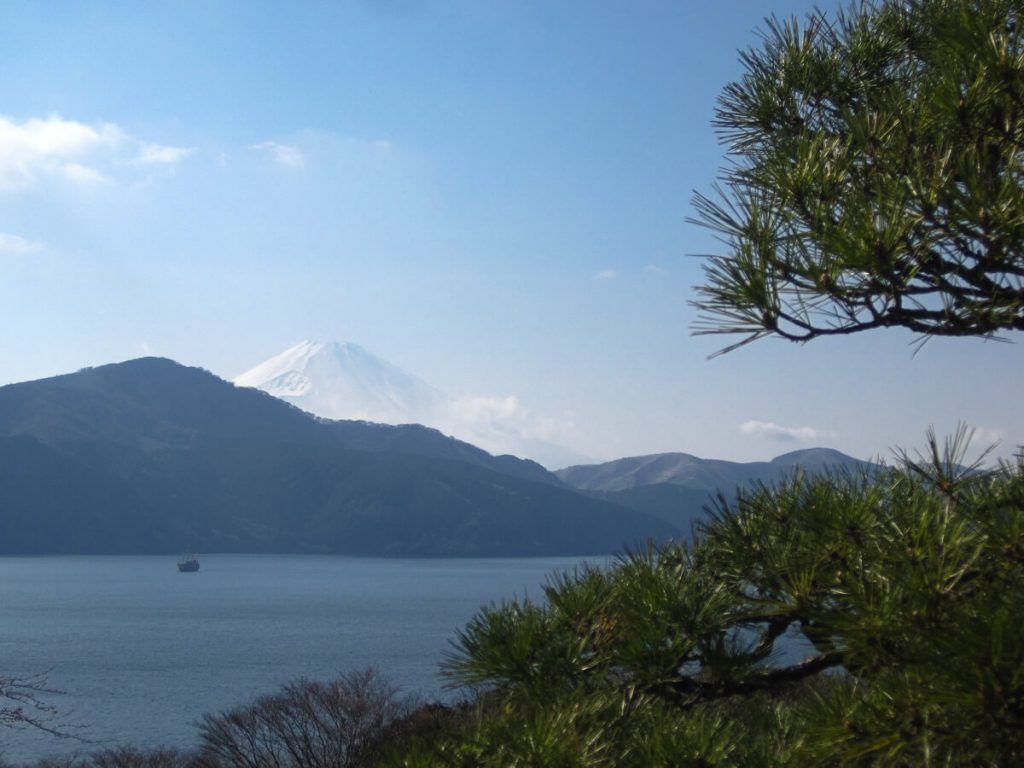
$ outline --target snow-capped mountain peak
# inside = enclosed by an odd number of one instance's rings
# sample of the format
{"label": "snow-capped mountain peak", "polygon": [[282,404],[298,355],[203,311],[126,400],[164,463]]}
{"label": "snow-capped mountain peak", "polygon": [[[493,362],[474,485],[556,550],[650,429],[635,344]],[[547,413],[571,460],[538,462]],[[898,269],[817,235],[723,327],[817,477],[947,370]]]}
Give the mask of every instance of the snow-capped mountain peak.
{"label": "snow-capped mountain peak", "polygon": [[349,342],[319,342],[303,341],[233,379],[237,386],[255,387],[316,415],[333,419],[354,419],[391,424],[418,423],[433,427],[496,454],[508,453],[534,459],[550,468],[590,462],[587,458],[550,441],[549,435],[557,437],[557,420],[534,417],[514,396],[450,396],[357,345]]}
{"label": "snow-capped mountain peak", "polygon": [[317,342],[303,341],[235,378],[235,385],[259,388],[312,413],[333,419],[361,419],[391,423],[430,422],[446,399],[443,394],[416,377],[374,355],[358,345],[348,342]]}

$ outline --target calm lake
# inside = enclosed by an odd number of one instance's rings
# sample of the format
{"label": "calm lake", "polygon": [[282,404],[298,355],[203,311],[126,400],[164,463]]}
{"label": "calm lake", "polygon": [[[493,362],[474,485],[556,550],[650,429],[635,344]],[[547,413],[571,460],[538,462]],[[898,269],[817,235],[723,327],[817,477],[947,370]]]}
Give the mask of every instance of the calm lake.
{"label": "calm lake", "polygon": [[0,675],[22,675],[47,672],[50,686],[62,692],[45,697],[61,711],[63,721],[90,744],[31,732],[0,729],[0,755],[13,763],[46,755],[82,752],[119,744],[193,746],[198,741],[194,723],[203,713],[233,707],[296,677],[327,678],[340,672],[375,666],[406,692],[433,698],[443,694],[436,667],[457,631],[481,606],[516,596],[540,597],[539,587],[553,570],[574,567],[581,558],[408,560],[309,556],[205,555],[200,573],[178,574],[173,557],[60,557],[0,558]]}

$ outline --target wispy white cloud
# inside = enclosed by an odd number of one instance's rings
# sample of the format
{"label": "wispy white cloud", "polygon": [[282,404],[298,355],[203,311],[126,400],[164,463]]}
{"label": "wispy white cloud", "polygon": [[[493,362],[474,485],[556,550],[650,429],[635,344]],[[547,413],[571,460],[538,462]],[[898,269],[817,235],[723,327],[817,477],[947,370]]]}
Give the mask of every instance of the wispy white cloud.
{"label": "wispy white cloud", "polygon": [[250,146],[251,149],[269,153],[277,163],[283,166],[294,169],[302,169],[305,165],[305,157],[301,150],[296,147],[271,141],[261,142]]}
{"label": "wispy white cloud", "polygon": [[60,174],[63,178],[81,186],[92,186],[112,183],[114,181],[110,177],[93,167],[82,163],[74,162],[68,162],[61,166],[60,170]]}
{"label": "wispy white cloud", "polygon": [[58,176],[77,183],[89,183],[104,176],[99,170],[85,163],[86,159],[102,150],[113,150],[125,137],[123,132],[114,124],[90,125],[72,120],[65,120],[56,114],[45,118],[31,118],[20,123],[0,115],[0,191],[29,187],[42,176]]}
{"label": "wispy white cloud", "polygon": [[642,271],[646,274],[652,274],[661,275],[666,274],[666,270],[656,265],[652,264],[647,264]]}
{"label": "wispy white cloud", "polygon": [[572,437],[574,425],[570,416],[555,417],[536,414],[524,406],[517,396],[466,395],[447,399],[434,417],[432,425],[447,433],[476,445],[494,454],[509,454],[531,457],[549,467],[560,467],[575,463],[585,463],[588,459],[577,452],[564,447],[564,442]]}
{"label": "wispy white cloud", "polygon": [[617,271],[613,269],[605,269],[599,271],[593,275],[591,279],[597,281],[607,281],[615,279],[618,275]]}
{"label": "wispy white cloud", "polygon": [[195,153],[197,148],[191,147],[180,147],[148,143],[141,143],[139,151],[133,162],[137,165],[169,165],[176,164]]}
{"label": "wispy white cloud", "polygon": [[471,431],[496,437],[502,435],[535,440],[549,440],[563,437],[572,425],[564,419],[536,416],[522,404],[516,395],[504,396],[464,396],[451,399],[448,404],[449,418],[453,425],[458,425]]}
{"label": "wispy white cloud", "polygon": [[808,426],[792,427],[781,425],[771,422],[751,420],[740,425],[739,430],[743,435],[767,437],[774,440],[788,442],[817,440],[835,438],[834,433]]}
{"label": "wispy white cloud", "polygon": [[45,246],[41,242],[29,240],[21,236],[0,232],[0,252],[21,255],[34,253],[42,250]]}
{"label": "wispy white cloud", "polygon": [[112,183],[124,173],[125,167],[175,164],[192,154],[195,149],[139,141],[114,123],[89,124],[52,114],[44,118],[31,118],[19,121],[0,115],[0,191],[12,191],[29,188],[45,179],[56,179],[79,186],[93,186]]}
{"label": "wispy white cloud", "polygon": [[477,423],[484,421],[491,422],[505,420],[521,412],[522,408],[518,398],[513,395],[505,397],[481,396],[465,396],[452,401],[452,411],[458,418]]}

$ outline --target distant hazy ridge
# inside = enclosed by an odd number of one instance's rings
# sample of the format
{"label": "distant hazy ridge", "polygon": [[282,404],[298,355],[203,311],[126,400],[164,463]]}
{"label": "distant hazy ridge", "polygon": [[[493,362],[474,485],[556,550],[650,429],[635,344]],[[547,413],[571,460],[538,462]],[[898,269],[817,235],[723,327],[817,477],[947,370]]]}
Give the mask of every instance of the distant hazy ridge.
{"label": "distant hazy ridge", "polygon": [[776,483],[798,468],[811,472],[854,470],[871,465],[832,449],[812,448],[786,453],[767,462],[742,463],[702,458],[683,453],[668,453],[624,458],[600,464],[569,467],[553,473],[569,485],[591,493],[594,497],[620,504],[657,517],[688,533],[693,523],[704,517],[704,508],[712,494],[721,491],[730,497],[735,488],[757,482]]}
{"label": "distant hazy ridge", "polygon": [[508,555],[605,554],[646,539],[685,535],[713,488],[730,489],[752,479],[776,479],[796,461],[809,467],[856,462],[840,453],[822,450],[788,455],[769,463],[742,465],[676,454],[628,459],[590,467],[572,467],[553,475],[536,463],[507,456],[497,457],[429,428],[319,419],[262,392],[232,385],[207,372],[162,359],[148,358],[0,388],[0,554],[235,552],[315,552],[378,555]]}
{"label": "distant hazy ridge", "polygon": [[237,387],[201,370],[162,359],[148,358],[0,388],[0,553],[169,553],[182,551],[315,552],[409,555],[509,555],[606,553],[638,538],[670,536],[675,532],[662,522],[571,490],[538,464],[510,457],[497,457],[425,427],[324,421],[257,390]]}

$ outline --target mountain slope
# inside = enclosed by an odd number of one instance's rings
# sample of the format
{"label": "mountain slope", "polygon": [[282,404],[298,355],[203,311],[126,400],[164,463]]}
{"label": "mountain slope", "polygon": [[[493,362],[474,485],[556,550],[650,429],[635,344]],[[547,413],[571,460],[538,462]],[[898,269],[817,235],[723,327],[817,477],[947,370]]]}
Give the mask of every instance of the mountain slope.
{"label": "mountain slope", "polygon": [[124,461],[136,464],[155,452],[191,445],[199,434],[208,439],[219,436],[255,443],[268,439],[307,442],[314,445],[369,451],[401,452],[469,462],[507,474],[560,486],[562,482],[537,463],[510,457],[494,457],[478,448],[417,424],[396,426],[354,421],[326,422],[257,390],[236,387],[200,369],[186,367],[162,358],[143,358],[123,363],[98,367],[44,380],[14,384],[0,388],[0,434],[32,434],[44,443],[68,445],[83,441],[103,443],[106,450],[125,452]]}
{"label": "mountain slope", "polygon": [[[57,554],[130,552],[144,554],[158,551],[153,542],[172,538],[171,528],[152,515],[145,498],[130,484],[118,477],[61,454],[29,436],[0,437],[0,551],[6,554],[45,553]],[[82,550],[82,531],[87,531],[88,545]]]}
{"label": "mountain slope", "polygon": [[569,490],[537,464],[492,455],[418,425],[399,427],[318,419],[257,390],[236,387],[204,371],[152,357],[0,388],[0,458],[7,458],[0,470],[0,553],[229,551],[452,555],[589,554],[610,552],[638,538],[671,536],[675,530],[656,519]]}
{"label": "mountain slope", "polygon": [[689,536],[694,525],[706,519],[705,507],[711,502],[712,494],[706,490],[668,483],[657,483],[638,486],[620,491],[590,492],[593,497],[614,503],[657,518],[682,531],[683,538]]}

